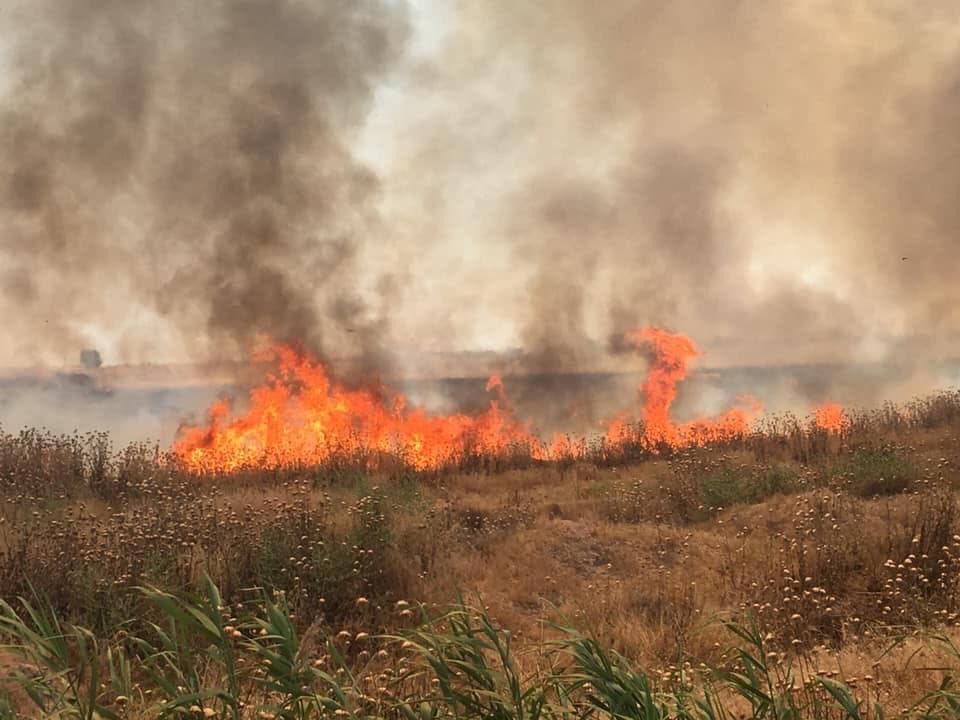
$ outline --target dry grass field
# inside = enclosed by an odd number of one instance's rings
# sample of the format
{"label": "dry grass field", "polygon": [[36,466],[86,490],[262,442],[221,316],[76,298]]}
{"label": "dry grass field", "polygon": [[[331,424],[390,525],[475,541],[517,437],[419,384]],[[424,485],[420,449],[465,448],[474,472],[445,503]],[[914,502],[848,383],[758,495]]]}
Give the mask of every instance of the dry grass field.
{"label": "dry grass field", "polygon": [[6,649],[0,657],[0,717],[391,717],[427,720],[434,717],[756,717],[787,718],[958,717],[960,696],[953,680],[960,668],[960,393],[945,392],[911,404],[852,416],[839,434],[821,430],[811,420],[786,417],[767,420],[754,434],[708,447],[656,452],[643,448],[591,452],[575,460],[542,462],[518,454],[478,458],[426,473],[383,462],[371,473],[360,462],[200,476],[189,472],[154,446],[113,448],[105,435],[62,437],[34,431],[0,435],[0,629]]}

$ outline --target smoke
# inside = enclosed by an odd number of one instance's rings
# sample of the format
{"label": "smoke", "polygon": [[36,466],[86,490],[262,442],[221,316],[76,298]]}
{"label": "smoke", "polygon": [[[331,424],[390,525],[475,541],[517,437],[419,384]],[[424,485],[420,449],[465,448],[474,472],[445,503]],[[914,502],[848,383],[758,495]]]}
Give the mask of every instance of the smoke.
{"label": "smoke", "polygon": [[75,433],[108,432],[114,446],[118,448],[132,442],[156,442],[164,446],[174,437],[179,427],[192,411],[210,403],[220,395],[236,388],[216,384],[146,388],[130,388],[116,389],[98,386],[94,378],[80,374],[65,374],[43,377],[32,376],[0,378],[0,431],[14,433],[26,428],[41,428],[54,434],[67,435]]}
{"label": "smoke", "polygon": [[[460,245],[472,282],[443,255],[418,252],[422,266],[455,277],[444,286],[457,326],[470,342],[496,338],[529,350],[533,368],[589,365],[609,334],[650,323],[689,333],[706,352],[704,363],[721,365],[820,362],[920,362],[958,350],[960,287],[952,273],[960,229],[960,135],[960,8],[944,1],[768,3],[625,0],[599,3],[474,1],[462,2],[442,30],[438,63],[423,63],[409,80],[417,109],[406,112],[416,147],[399,149],[392,158],[403,188],[385,177],[400,218],[409,216],[418,197],[442,196],[446,236]],[[429,334],[428,324],[415,322],[409,335]]]}
{"label": "smoke", "polygon": [[387,0],[339,0],[311,4],[296,0],[174,0],[158,3],[147,0],[32,0],[9,5],[2,12],[16,29],[10,52],[8,89],[0,113],[0,218],[2,222],[0,296],[8,322],[2,333],[10,362],[61,361],[104,335],[111,335],[121,361],[171,357],[230,357],[246,351],[261,336],[300,341],[319,353],[354,351],[376,356],[383,309],[364,297],[361,284],[373,282],[373,298],[389,301],[390,283],[358,272],[356,260],[374,222],[379,183],[349,149],[371,106],[376,86],[399,55],[407,34],[405,13]]}
{"label": "smoke", "polygon": [[[771,394],[817,402],[839,390],[861,401],[883,397],[890,382],[912,391],[946,376],[923,365],[957,353],[960,342],[960,288],[953,271],[960,228],[960,7],[946,0],[771,3],[684,0],[524,1],[354,0],[308,3],[301,0],[73,0],[22,0],[1,12],[15,32],[3,40],[7,65],[0,125],[1,309],[6,360],[59,362],[108,335],[119,360],[236,356],[261,334],[301,341],[325,355],[358,355],[375,371],[389,352],[523,348],[523,360],[508,363],[535,376],[516,402],[526,408],[551,391],[549,372],[643,365],[612,351],[607,339],[635,326],[658,325],[691,335],[711,366],[870,362],[898,368],[854,381],[823,373],[771,383]],[[593,419],[609,410],[578,395],[560,404]],[[608,393],[622,410],[625,393],[615,384]]]}

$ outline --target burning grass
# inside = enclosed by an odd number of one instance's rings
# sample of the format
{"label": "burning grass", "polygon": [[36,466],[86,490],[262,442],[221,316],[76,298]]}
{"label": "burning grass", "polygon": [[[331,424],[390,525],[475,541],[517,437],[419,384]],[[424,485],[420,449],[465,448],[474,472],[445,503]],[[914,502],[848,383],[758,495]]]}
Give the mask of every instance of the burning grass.
{"label": "burning grass", "polygon": [[639,418],[625,412],[612,420],[595,445],[587,439],[557,435],[548,443],[512,415],[500,377],[491,376],[486,389],[497,394],[485,411],[475,415],[430,415],[420,408],[410,408],[405,397],[382,390],[349,390],[331,380],[323,363],[288,346],[269,346],[255,357],[276,367],[263,384],[251,390],[247,412],[234,417],[228,401],[219,401],[210,408],[208,426],[184,428],[173,450],[180,462],[195,472],[229,472],[248,467],[316,466],[331,463],[359,463],[376,470],[393,461],[419,471],[456,467],[474,461],[507,456],[520,456],[542,461],[580,460],[594,454],[621,455],[636,451],[652,453],[737,439],[745,435],[763,406],[752,398],[742,398],[741,407],[732,408],[715,419],[700,418],[678,426],[669,418],[678,383],[687,375],[689,362],[700,354],[690,339],[655,328],[643,328],[627,334],[626,341],[636,350],[649,353],[651,363],[647,378],[640,388],[643,404]]}

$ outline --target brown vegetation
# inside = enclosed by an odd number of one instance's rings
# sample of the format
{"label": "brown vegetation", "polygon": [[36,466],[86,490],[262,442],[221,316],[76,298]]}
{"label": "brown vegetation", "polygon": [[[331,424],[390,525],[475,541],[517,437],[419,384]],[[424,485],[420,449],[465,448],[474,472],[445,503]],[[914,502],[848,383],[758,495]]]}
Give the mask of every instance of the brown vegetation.
{"label": "brown vegetation", "polygon": [[763,432],[732,444],[628,461],[600,456],[594,462],[544,463],[504,461],[500,466],[418,476],[402,468],[374,478],[353,467],[297,469],[216,477],[189,476],[155,448],[134,445],[115,452],[104,435],[54,437],[35,430],[0,437],[0,582],[3,598],[45,597],[66,621],[82,624],[103,638],[144,625],[157,611],[134,587],[150,585],[194,597],[208,572],[231,605],[255,587],[283,593],[296,625],[309,636],[393,632],[414,623],[406,604],[436,607],[453,599],[458,588],[485,605],[493,618],[531,648],[554,635],[546,621],[578,628],[665,680],[693,660],[723,663],[725,644],[716,617],[756,617],[773,658],[802,658],[813,671],[863,685],[892,708],[938,684],[944,661],[922,659],[927,651],[916,637],[891,654],[883,650],[922,629],[960,626],[960,515],[956,494],[960,473],[960,395],[945,393],[913,404],[854,417],[842,437],[817,431],[795,417],[772,420]]}

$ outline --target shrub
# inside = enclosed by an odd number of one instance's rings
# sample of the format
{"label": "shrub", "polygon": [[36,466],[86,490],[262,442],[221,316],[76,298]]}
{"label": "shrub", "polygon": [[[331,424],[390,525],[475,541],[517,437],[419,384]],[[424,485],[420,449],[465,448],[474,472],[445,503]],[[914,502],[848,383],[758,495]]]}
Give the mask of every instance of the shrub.
{"label": "shrub", "polygon": [[914,487],[918,474],[914,465],[894,446],[885,445],[880,447],[861,447],[836,462],[832,470],[833,481],[839,481],[844,488],[853,494],[862,497],[890,496],[906,492]]}

